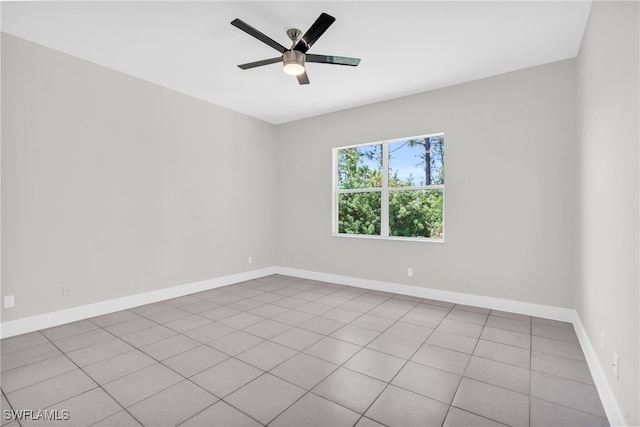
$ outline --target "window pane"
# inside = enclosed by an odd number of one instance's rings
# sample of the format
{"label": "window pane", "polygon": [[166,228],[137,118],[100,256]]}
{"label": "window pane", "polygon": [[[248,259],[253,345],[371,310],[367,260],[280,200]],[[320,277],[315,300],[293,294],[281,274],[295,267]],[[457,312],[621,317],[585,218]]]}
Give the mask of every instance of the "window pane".
{"label": "window pane", "polygon": [[338,150],[338,189],[380,188],[382,184],[382,145],[371,145],[347,148]]}
{"label": "window pane", "polygon": [[389,187],[396,187],[434,185],[444,184],[444,135],[434,136],[396,141],[389,144]]}
{"label": "window pane", "polygon": [[338,229],[339,233],[373,235],[380,235],[381,225],[381,192],[365,192],[363,193],[343,193],[338,195]]}
{"label": "window pane", "polygon": [[391,191],[389,195],[389,216],[390,236],[415,237],[420,237],[440,239],[443,238],[443,191],[439,189],[433,190]]}

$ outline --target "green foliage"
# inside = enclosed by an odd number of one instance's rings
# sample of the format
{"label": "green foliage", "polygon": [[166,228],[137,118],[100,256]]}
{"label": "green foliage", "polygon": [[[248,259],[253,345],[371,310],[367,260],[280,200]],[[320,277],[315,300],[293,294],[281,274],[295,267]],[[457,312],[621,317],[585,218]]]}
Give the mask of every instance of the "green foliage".
{"label": "green foliage", "polygon": [[[374,146],[370,149],[361,151],[356,147],[339,150],[338,162],[339,184],[339,189],[350,189],[373,188],[382,186],[382,175],[381,146]],[[365,164],[364,159],[370,160],[369,164]],[[375,165],[375,169],[370,166]]]}
{"label": "green foliage", "polygon": [[381,192],[364,192],[362,193],[347,193],[339,194],[339,200],[338,229],[340,233],[353,234],[379,235],[381,230]]}
{"label": "green foliage", "polygon": [[414,237],[439,238],[443,238],[443,194],[442,190],[413,190],[411,191],[394,191],[390,192],[389,209],[389,224],[391,236]]}

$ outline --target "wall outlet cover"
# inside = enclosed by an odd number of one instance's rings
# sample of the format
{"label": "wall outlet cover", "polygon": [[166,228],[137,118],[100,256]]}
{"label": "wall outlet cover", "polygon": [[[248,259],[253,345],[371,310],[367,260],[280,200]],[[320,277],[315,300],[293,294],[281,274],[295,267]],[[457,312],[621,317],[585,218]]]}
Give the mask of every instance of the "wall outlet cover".
{"label": "wall outlet cover", "polygon": [[4,308],[11,308],[15,306],[15,297],[14,295],[4,296]]}

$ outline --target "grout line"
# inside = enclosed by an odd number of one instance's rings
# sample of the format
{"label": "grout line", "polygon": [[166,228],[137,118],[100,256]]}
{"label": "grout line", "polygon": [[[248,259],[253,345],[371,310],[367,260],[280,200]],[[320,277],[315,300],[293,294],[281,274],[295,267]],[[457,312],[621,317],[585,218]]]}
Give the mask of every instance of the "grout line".
{"label": "grout line", "polygon": [[[459,381],[450,403],[449,412],[458,393],[463,379],[469,377],[465,377],[466,371],[467,373],[468,368],[479,342],[480,342],[480,337],[486,326],[487,320],[488,322],[489,315],[486,317],[479,336],[476,340],[476,342],[472,351],[469,355],[469,359],[465,367],[460,376],[460,381]],[[479,415],[478,413],[474,415]],[[468,412],[472,413],[469,410]],[[463,408],[458,408],[461,409]]]}
{"label": "grout line", "polygon": [[[292,356],[284,360],[269,370],[265,371],[258,367],[255,367],[263,371],[263,373],[257,377],[248,382],[249,383],[244,384],[233,391],[227,394],[225,397],[232,394],[243,387],[252,382],[256,380],[267,373],[268,373],[273,376],[291,384],[299,388],[303,388],[298,385],[293,383],[292,383],[285,379],[281,378],[276,375],[271,373],[272,370],[281,365],[301,353],[306,354],[301,351],[296,349],[292,349],[296,351]],[[301,397],[297,399],[288,406],[282,411],[279,413],[272,419],[269,422],[273,421],[298,401],[308,394],[311,393],[311,390],[305,390],[305,392]],[[228,402],[227,402],[224,398],[224,397],[219,400],[223,401],[238,410],[242,413],[248,416],[250,416],[242,411],[238,408],[236,408]],[[300,326],[292,326],[287,324],[287,326],[291,326],[290,327],[287,331]],[[328,377],[340,367],[340,366],[339,366],[326,376]],[[320,333],[321,336],[322,334],[325,338],[329,337],[329,335]],[[315,316],[311,319],[321,317],[321,315],[313,315]],[[306,347],[305,349],[310,347],[315,344],[315,343],[313,343]],[[250,347],[253,348],[257,346],[262,343],[259,343],[254,346]],[[242,330],[243,332],[250,333],[248,332],[247,332],[243,329],[239,329],[237,330]],[[265,342],[267,341],[272,342],[271,339],[266,339]],[[348,408],[345,407],[345,409],[351,410],[352,412],[356,412]],[[306,331],[308,331],[307,330],[303,328],[298,328]],[[309,332],[318,333],[318,332],[313,331],[309,331]],[[308,355],[307,353],[307,355],[311,357],[315,357],[316,356]],[[301,312],[301,313],[310,314],[310,313]],[[322,338],[316,342],[317,343],[318,342],[324,338]],[[293,311],[293,309],[289,309],[289,311]],[[248,351],[250,348],[243,351]],[[281,332],[285,334],[286,331]],[[256,418],[250,417],[254,420]],[[323,358],[318,360],[323,360],[324,362]],[[335,332],[336,331],[332,331],[331,333]],[[261,337],[260,337],[258,338],[265,339]],[[277,336],[281,334],[276,335]],[[329,295],[331,294],[326,294]],[[344,304],[347,302],[343,303]],[[301,322],[304,323],[306,322]],[[291,347],[286,347],[289,348]],[[332,362],[327,362],[330,363]],[[334,403],[336,402],[331,402]]]}
{"label": "grout line", "polygon": [[[130,407],[142,402],[152,397],[185,380],[190,382],[196,386],[202,389],[206,392],[221,400],[220,398],[209,391],[201,387],[197,384],[190,380],[190,377],[186,377],[179,372],[166,365],[151,355],[141,350],[141,346],[134,345],[126,341],[107,330],[103,328],[98,325],[99,328],[103,329],[121,341],[124,342],[132,347],[132,350],[126,351],[137,351],[141,353],[155,361],[155,362],[179,375],[183,379],[176,383],[172,384],[167,387],[160,390],[138,401],[131,404]],[[85,371],[80,366],[76,364],[76,366],[96,383],[100,389],[101,389],[119,405],[134,419],[142,425],[145,425],[138,419],[125,407],[106,390]],[[142,367],[131,372],[109,381],[105,385],[113,382],[130,375],[134,374],[154,365],[153,364]],[[156,321],[146,318],[145,316],[134,313],[152,322],[156,323],[157,326],[164,326]],[[166,360],[172,357],[177,356],[191,350],[190,349],[165,359]],[[106,359],[99,361],[86,366],[88,367],[98,363],[102,362],[108,359]],[[149,329],[155,326],[150,326],[152,327],[141,329],[143,330],[132,332],[134,333]],[[160,340],[145,344],[145,345],[152,344],[163,340]],[[193,348],[196,348],[202,345],[207,345],[198,341],[200,345]],[[105,418],[105,419],[111,416],[116,414],[111,414]],[[178,332],[176,335],[184,335]],[[225,360],[218,362],[221,363]],[[116,355],[112,357],[120,356]],[[75,364],[75,362],[71,361]],[[214,366],[218,364],[212,365]],[[102,420],[96,421],[98,422]]]}
{"label": "grout line", "polygon": [[[1,390],[1,395],[6,401],[9,406],[10,410],[14,410],[13,406],[9,400],[4,390]],[[19,425],[17,426],[21,426],[21,425],[20,421],[17,416],[14,421],[11,422],[15,422]]]}
{"label": "grout line", "polygon": [[[458,305],[453,304],[450,307],[442,307],[434,304],[434,307],[438,307],[442,309],[446,309],[446,314],[437,322],[437,324],[432,328],[431,327],[428,328],[433,330],[421,341],[416,340],[416,342],[421,342],[414,352],[407,358],[401,357],[378,350],[366,347],[383,334],[387,333],[387,331],[399,322],[405,322],[417,326],[425,327],[424,325],[418,325],[412,322],[403,321],[404,317],[422,304],[430,304],[423,299],[417,301],[407,300],[401,298],[395,298],[399,294],[390,294],[382,291],[360,292],[361,288],[354,288],[347,285],[337,285],[328,287],[332,289],[331,292],[316,292],[319,296],[314,300],[301,300],[304,301],[304,304],[317,303],[322,305],[323,303],[318,303],[317,301],[330,296],[334,296],[336,298],[344,299],[344,302],[337,301],[339,304],[324,304],[332,308],[320,314],[303,313],[292,307],[280,306],[274,303],[288,298],[295,298],[295,295],[309,292],[314,293],[314,289],[318,290],[317,288],[324,288],[325,286],[322,282],[311,281],[312,284],[305,285],[303,289],[298,292],[292,293],[287,291],[287,295],[277,294],[275,291],[287,288],[293,288],[300,284],[304,284],[310,282],[303,279],[298,280],[287,280],[286,276],[275,275],[276,280],[290,281],[290,283],[277,288],[273,288],[273,285],[271,287],[271,290],[263,291],[263,293],[250,296],[244,296],[235,294],[233,289],[244,288],[249,290],[260,291],[260,283],[270,283],[271,281],[255,279],[240,283],[216,288],[211,290],[200,291],[192,294],[176,297],[175,299],[184,298],[185,296],[193,296],[198,294],[205,294],[210,291],[220,291],[223,295],[236,295],[244,299],[226,304],[218,304],[218,306],[212,310],[223,307],[234,308],[230,306],[239,302],[251,300],[260,303],[258,306],[246,310],[243,309],[237,309],[240,312],[227,316],[217,320],[213,320],[200,315],[200,314],[211,310],[202,311],[197,314],[181,308],[183,306],[189,304],[184,304],[177,307],[164,301],[153,302],[145,305],[166,304],[168,309],[145,314],[139,314],[132,310],[138,307],[134,307],[130,309],[122,310],[122,311],[131,311],[134,314],[139,317],[153,322],[156,325],[131,332],[129,332],[120,337],[105,328],[127,322],[137,320],[136,318],[118,322],[103,327],[91,320],[93,318],[88,318],[83,320],[87,320],[98,327],[94,330],[81,332],[77,334],[72,334],[70,336],[61,338],[62,339],[89,333],[101,329],[120,341],[125,343],[133,348],[131,350],[111,357],[115,357],[133,350],[136,350],[141,352],[156,362],[179,375],[182,378],[178,383],[185,380],[190,382],[196,386],[203,389],[216,398],[220,399],[193,415],[189,419],[204,411],[221,401],[233,407],[252,419],[256,419],[235,407],[223,399],[246,386],[248,384],[268,373],[288,383],[295,385],[297,387],[302,387],[285,380],[270,372],[277,367],[301,353],[311,357],[316,357],[303,352],[305,350],[326,338],[330,338],[358,346],[360,348],[352,355],[330,373],[323,378],[318,384],[325,380],[339,369],[339,367],[386,383],[384,387],[373,401],[360,415],[356,423],[358,422],[365,416],[364,414],[371,408],[404,368],[408,365],[412,357],[424,346],[435,331],[446,332],[450,334],[468,337],[467,335],[458,334],[459,333],[440,330],[438,329]],[[247,328],[250,328],[252,325],[240,329],[231,327],[234,330],[208,342],[200,342],[199,340],[193,340],[198,342],[198,345],[195,348],[198,348],[204,345],[217,351],[221,351],[216,349],[210,345],[211,343],[234,333],[240,331],[260,338],[262,342],[249,347],[238,354],[244,353],[265,342],[269,342],[281,345],[271,340],[288,331],[292,330],[295,327],[307,331],[306,329],[300,327],[300,324],[294,326],[284,322],[280,322],[271,318],[275,316],[268,317],[249,312],[267,304],[274,305],[287,310],[281,314],[293,311],[300,313],[311,315],[311,319],[307,320],[308,321],[313,319],[327,319],[327,320],[337,321],[342,324],[339,328],[326,333],[320,333],[323,337],[301,350],[291,349],[295,351],[293,355],[282,361],[267,371],[264,371],[262,368],[258,368],[263,373],[225,395],[222,399],[202,387],[201,387],[190,379],[191,378],[199,373],[187,377],[167,366],[161,361],[141,350],[141,346],[131,344],[122,337],[147,330],[155,326],[162,326],[176,333],[172,337],[181,335],[190,338],[184,334],[194,329],[207,326],[211,323],[184,331],[177,331],[165,325],[174,321],[177,321],[191,316],[197,316],[210,322],[213,322],[213,324],[225,325],[219,322],[238,314],[247,313],[260,317],[263,319],[256,323],[263,322],[264,320],[270,320],[285,325],[289,328],[279,333],[270,338],[266,338],[253,334],[245,330]],[[382,380],[363,373],[347,368],[344,365],[361,353],[364,348],[382,353],[380,353],[405,360],[402,365],[389,381]],[[348,325],[352,325],[353,322],[367,314],[393,321],[385,328],[382,331],[373,330],[377,335],[371,340],[363,345],[351,343],[331,335]],[[344,309],[356,313],[359,315],[349,322],[344,322],[323,316],[330,311],[341,308],[343,305],[356,301],[356,302],[371,304],[373,306],[365,312],[355,311],[355,310]],[[461,352],[462,354],[467,354],[469,356],[469,359],[462,374],[459,375],[460,379],[454,392],[451,403],[448,404],[449,407],[443,421],[445,420],[451,410],[452,403],[459,390],[463,378],[464,378],[472,357],[474,357],[473,353],[478,345],[485,328],[489,326],[487,324],[492,315],[492,311],[489,311],[489,313],[478,313],[474,311],[465,310],[460,308],[457,310],[485,316],[484,323],[481,325],[482,329],[480,333],[480,336],[476,337],[471,336],[471,338],[475,339],[474,347],[471,353]],[[377,308],[379,308],[388,302],[394,302],[403,303],[399,305],[402,306],[405,304],[411,307],[403,313],[400,317],[392,318],[369,313]],[[531,401],[532,401],[531,388],[531,375],[534,370],[532,369],[532,356],[533,356],[533,319],[532,317],[529,319],[529,342],[530,342],[530,346],[529,346],[529,421],[531,422]],[[161,313],[169,310],[179,310],[188,314],[183,317],[162,322],[148,318],[147,316],[151,316],[157,313]],[[84,371],[85,370],[67,356],[67,352],[64,352],[50,339],[40,331],[37,331],[43,335],[46,340],[57,348],[68,359],[79,369],[90,378],[92,377]],[[254,297],[265,294],[272,294],[281,297],[278,300],[274,300],[270,302],[255,300]],[[135,419],[135,417],[115,399],[101,385],[94,381],[98,385],[89,391],[99,388],[104,391],[110,397],[125,411]],[[369,302],[357,299],[366,295],[380,296],[381,298],[384,298],[376,303]],[[303,388],[305,391],[299,399],[296,400],[279,413],[270,422],[289,409],[289,408],[309,393],[311,393],[313,388],[307,390]],[[231,356],[201,371],[202,372],[230,359],[240,360],[236,358],[237,354],[233,356],[223,353],[227,356]],[[204,297],[197,297],[200,298],[200,301],[191,302],[190,304],[196,304],[200,302],[211,302],[215,304],[215,297],[208,299]],[[134,405],[152,397],[168,389],[176,384],[173,384],[135,403]],[[513,319],[508,317],[494,316],[510,322],[527,322],[519,319]],[[438,400],[399,386],[394,386],[433,400],[438,401]],[[176,357],[194,349],[192,348],[180,352],[163,360],[165,361],[173,357]],[[574,342],[548,337],[541,337],[552,340],[559,341],[564,343],[575,344]],[[78,348],[71,351],[75,351],[95,345],[100,345],[107,341],[91,344]],[[115,381],[128,375],[138,372],[141,370],[147,368],[148,366],[143,367],[129,374],[124,375],[108,382]],[[491,326],[500,330],[523,334],[522,332],[513,331],[493,325]],[[506,387],[496,386],[497,385],[473,379],[496,387],[502,388],[514,392],[519,393]],[[320,396],[322,398],[357,413],[357,412],[340,404]],[[349,290],[358,289],[358,291],[354,291],[348,298],[344,293]],[[435,344],[430,344],[450,351],[460,351],[444,347]],[[551,355],[579,362],[583,362],[576,359],[573,359],[558,355]],[[471,324],[479,324],[474,322],[468,322],[467,320],[452,319]],[[515,348],[522,349],[523,348],[499,342],[496,342],[497,344],[508,345]],[[171,337],[163,338],[144,345],[156,343]],[[542,325],[559,329],[567,329],[551,325],[542,324]],[[433,369],[449,372],[439,368],[433,367],[428,365],[422,365],[431,367]],[[562,378],[569,381],[576,381],[565,377],[554,376],[554,377]],[[109,358],[93,363],[87,366],[93,366],[95,363],[99,363],[109,359]],[[587,413],[574,408],[569,408],[579,412]],[[87,392],[81,393],[68,399],[70,399]],[[240,289],[237,292],[248,293]],[[256,285],[248,286],[248,284],[256,283]],[[493,361],[497,363],[505,363],[500,361]],[[590,386],[593,386],[592,384],[582,383]],[[319,333],[315,331],[309,331],[314,333]],[[340,296],[334,294],[341,293]],[[227,288],[227,292],[225,292],[225,288]],[[111,414],[107,418],[115,414]],[[291,348],[285,345],[286,348]],[[544,373],[545,375],[552,375]],[[364,327],[364,329],[369,329]],[[494,342],[490,340],[487,341]],[[48,358],[42,360],[47,360]],[[32,363],[37,363],[38,361]],[[334,364],[333,362],[328,362]],[[28,366],[29,364],[23,366]],[[64,375],[65,373],[59,375]],[[48,379],[42,381],[47,381]],[[464,410],[463,408],[458,408]]]}
{"label": "grout line", "polygon": [[[116,399],[96,381],[89,374],[64,352],[62,352],[65,356],[69,360],[83,373],[93,381],[96,385],[96,387],[85,391],[75,396],[71,397],[57,403],[62,403],[98,388],[108,396],[119,406],[125,411],[134,419],[142,424],[139,420],[135,417]],[[121,411],[117,411],[102,419],[110,418],[109,417],[116,414]],[[63,351],[57,347],[54,342],[50,340],[51,344],[55,346],[58,350]],[[97,423],[103,420],[97,420]],[[45,338],[50,339],[46,335]]]}
{"label": "grout line", "polygon": [[[318,359],[332,364],[337,365],[337,368],[335,369],[330,373],[322,380],[317,384],[314,387],[314,388],[325,380],[339,369],[341,368],[348,369],[343,366],[346,363],[350,360],[363,349],[366,347],[358,345],[360,349],[350,357],[345,360],[342,364],[338,365],[332,362],[324,360],[325,359]],[[281,415],[298,401],[308,394],[313,392],[310,390],[306,390],[304,394],[293,402],[282,411],[269,421],[270,422],[271,422]],[[334,338],[330,336],[330,335],[348,324],[349,324],[369,312],[366,312],[355,318],[350,322],[347,323],[334,331],[332,331],[328,334],[320,334],[325,336],[322,338],[316,342],[316,343],[326,338]],[[355,411],[340,404],[336,402],[331,401],[328,399],[324,399],[343,407],[353,412],[357,413],[359,413]],[[370,311],[378,307],[388,300],[389,300],[389,298],[387,299],[382,301],[377,305],[369,310]],[[359,419],[355,422],[357,423],[364,415],[368,409],[371,405],[364,410]],[[315,315],[314,318],[323,317],[320,315]],[[286,360],[277,365],[276,367],[281,365],[281,364],[286,362]],[[398,322],[396,321],[391,325],[386,329],[388,329],[394,324]],[[303,353],[312,357],[316,357],[315,356],[305,353]],[[386,389],[386,385],[380,393],[380,394]],[[313,394],[322,398],[324,398],[324,397],[317,395],[314,392]],[[296,354],[302,353],[304,351],[299,351]],[[282,379],[285,381],[290,383],[290,382],[285,379]],[[291,383],[296,386],[301,388],[301,387],[295,384]],[[307,347],[308,348],[315,344],[315,343]],[[357,345],[358,344],[348,343],[353,345]],[[295,355],[288,359],[287,360],[288,360],[295,356]],[[318,333],[319,332],[311,331],[312,332]],[[375,378],[376,380],[380,381],[379,379]],[[383,332],[381,332],[377,335],[379,335]],[[372,402],[373,405],[373,403],[377,398]],[[365,375],[367,374],[363,374],[361,375]],[[275,376],[278,378],[280,377]],[[271,369],[275,369],[275,367],[274,368]],[[347,341],[342,341],[345,342]],[[387,385],[389,384],[388,382]]]}
{"label": "grout line", "polygon": [[[440,321],[433,329],[431,333],[424,339],[420,347],[417,348],[411,356],[405,362],[400,368],[387,383],[378,395],[363,412],[363,417],[380,397],[389,387],[393,381],[397,376],[406,366],[410,360],[419,350],[426,342],[426,341],[442,322],[446,316],[446,315]],[[385,331],[389,329],[401,319],[397,319],[393,324],[388,327]],[[452,306],[447,312],[447,316],[453,308]],[[356,354],[360,353],[361,350],[356,353],[351,357],[355,357]],[[446,418],[446,415],[443,419],[443,423]],[[343,364],[348,362],[351,358],[346,361]],[[420,396],[427,397],[417,393]],[[416,307],[417,303],[412,309]],[[405,315],[410,311],[409,309]],[[374,421],[379,422],[378,419]],[[348,370],[349,368],[344,367]],[[413,393],[415,392],[408,390]],[[383,331],[381,334],[385,332]],[[432,398],[426,397],[430,399]],[[367,374],[362,374],[365,375]],[[431,399],[434,400],[436,399]]]}

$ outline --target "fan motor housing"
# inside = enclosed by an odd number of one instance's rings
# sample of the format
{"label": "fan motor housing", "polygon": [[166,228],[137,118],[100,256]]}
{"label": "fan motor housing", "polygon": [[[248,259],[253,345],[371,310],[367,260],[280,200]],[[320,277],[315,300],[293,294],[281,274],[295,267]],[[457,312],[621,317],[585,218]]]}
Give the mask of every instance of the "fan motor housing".
{"label": "fan motor housing", "polygon": [[305,54],[299,51],[295,50],[288,50],[283,53],[283,66],[285,71],[289,74],[296,75],[301,74],[304,70],[305,58]]}

